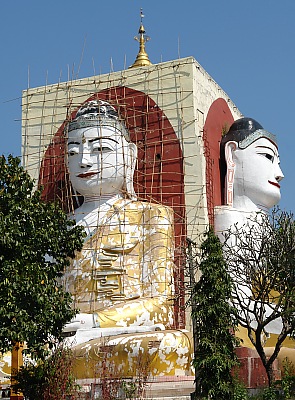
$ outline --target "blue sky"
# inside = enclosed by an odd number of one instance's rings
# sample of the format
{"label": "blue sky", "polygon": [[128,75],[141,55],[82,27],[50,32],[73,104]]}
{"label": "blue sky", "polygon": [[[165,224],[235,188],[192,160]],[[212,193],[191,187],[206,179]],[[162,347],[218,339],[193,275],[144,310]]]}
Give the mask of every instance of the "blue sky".
{"label": "blue sky", "polygon": [[133,63],[138,49],[138,43],[132,39],[137,33],[140,21],[139,14],[141,6],[145,15],[144,25],[151,40],[147,45],[148,54],[153,63],[172,60],[181,57],[193,56],[225,91],[244,115],[255,118],[266,129],[277,135],[282,167],[285,177],[282,183],[282,199],[280,205],[283,209],[295,211],[294,195],[295,165],[294,105],[293,94],[295,90],[295,22],[295,0],[208,0],[204,1],[182,0],[114,0],[110,1],[90,0],[85,1],[71,0],[16,0],[1,2],[0,46],[1,52],[0,106],[1,134],[0,153],[21,155],[21,95],[23,89],[67,80],[68,76],[81,78],[95,74],[121,70]]}

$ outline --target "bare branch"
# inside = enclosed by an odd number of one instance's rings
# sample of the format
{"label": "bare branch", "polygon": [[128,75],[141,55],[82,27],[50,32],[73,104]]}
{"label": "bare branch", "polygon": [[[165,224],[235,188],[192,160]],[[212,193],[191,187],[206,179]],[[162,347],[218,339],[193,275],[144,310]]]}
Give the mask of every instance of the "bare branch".
{"label": "bare branch", "polygon": [[[295,329],[295,295],[294,291],[295,281],[295,227],[293,215],[279,210],[274,210],[270,217],[264,214],[259,214],[250,217],[247,224],[242,226],[235,224],[223,235],[225,239],[223,249],[229,273],[234,283],[231,300],[233,305],[237,308],[239,324],[247,330],[249,339],[257,351],[265,367],[269,377],[273,362],[277,357],[284,341],[288,335],[293,336]],[[270,358],[266,358],[263,338],[265,333],[276,333],[277,338],[274,350]],[[275,325],[275,332],[271,330]]]}

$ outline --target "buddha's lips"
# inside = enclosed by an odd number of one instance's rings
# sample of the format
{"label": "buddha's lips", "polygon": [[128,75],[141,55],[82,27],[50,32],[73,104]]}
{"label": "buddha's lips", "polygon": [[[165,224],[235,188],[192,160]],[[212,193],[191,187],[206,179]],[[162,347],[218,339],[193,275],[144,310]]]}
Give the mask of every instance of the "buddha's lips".
{"label": "buddha's lips", "polygon": [[269,183],[279,188],[280,188],[280,186],[277,182],[273,182],[269,180],[268,181]]}
{"label": "buddha's lips", "polygon": [[98,173],[97,171],[91,171],[93,172],[89,172],[78,174],[77,177],[81,178],[85,178],[95,175],[99,174]]}

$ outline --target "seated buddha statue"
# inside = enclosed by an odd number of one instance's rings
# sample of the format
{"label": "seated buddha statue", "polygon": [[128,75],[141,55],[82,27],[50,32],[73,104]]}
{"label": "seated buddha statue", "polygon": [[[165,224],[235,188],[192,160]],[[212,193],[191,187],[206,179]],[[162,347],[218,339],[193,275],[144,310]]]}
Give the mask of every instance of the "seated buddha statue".
{"label": "seated buddha statue", "polygon": [[[85,228],[86,236],[83,248],[69,267],[64,276],[64,283],[68,291],[72,294],[75,308],[80,312],[65,328],[65,332],[74,334],[72,339],[81,361],[77,377],[84,378],[92,377],[89,366],[85,366],[85,345],[87,341],[87,357],[99,358],[97,351],[103,340],[115,341],[115,350],[123,372],[128,375],[131,359],[139,356],[134,350],[133,342],[141,343],[139,347],[143,353],[148,353],[156,342],[158,347],[153,353],[153,370],[155,375],[190,374],[190,341],[185,332],[173,330],[174,319],[173,315],[174,273],[173,253],[174,249],[173,210],[165,206],[137,200],[133,185],[133,177],[137,156],[137,147],[130,140],[128,131],[113,105],[100,100],[92,100],[82,105],[75,117],[66,127],[67,144],[67,163],[73,194],[83,198],[82,204],[69,216]],[[161,355],[154,357],[162,351]]]}

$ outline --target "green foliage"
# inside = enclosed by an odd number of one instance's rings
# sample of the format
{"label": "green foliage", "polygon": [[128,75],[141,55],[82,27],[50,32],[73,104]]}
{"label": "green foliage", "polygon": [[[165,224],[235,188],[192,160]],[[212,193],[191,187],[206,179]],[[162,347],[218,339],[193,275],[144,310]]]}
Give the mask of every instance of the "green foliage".
{"label": "green foliage", "polygon": [[262,399],[265,400],[277,400],[282,399],[282,396],[280,396],[279,391],[273,387],[271,386],[269,387],[264,389],[263,392]]}
{"label": "green foliage", "polygon": [[194,288],[192,316],[196,323],[196,328],[195,339],[197,342],[197,348],[194,361],[196,372],[197,394],[206,397],[210,396],[211,399],[233,399],[233,391],[234,385],[231,370],[237,363],[236,357],[234,351],[237,341],[233,334],[236,324],[236,311],[229,303],[232,285],[231,279],[226,270],[226,265],[223,258],[221,243],[211,228],[205,235],[206,238],[201,247],[202,255],[201,262],[199,268],[202,274],[201,278]]}
{"label": "green foliage", "polygon": [[40,198],[41,194],[39,190],[33,191],[34,182],[20,165],[20,160],[10,155],[6,161],[4,156],[0,157],[0,305],[0,352],[11,350],[12,343],[19,342],[26,342],[30,352],[42,353],[45,344],[52,338],[59,338],[64,324],[74,316],[76,311],[71,309],[71,295],[66,292],[58,281],[69,261],[82,246],[82,232],[80,227],[76,227],[74,222],[68,220],[66,214],[55,204],[44,203]]}
{"label": "green foliage", "polygon": [[36,365],[30,364],[25,367],[21,367],[19,373],[16,374],[14,378],[19,382],[14,386],[15,392],[22,391],[26,399],[32,399],[36,398],[41,399],[45,384],[46,383],[44,373],[44,368],[43,363],[37,363]]}
{"label": "green foliage", "polygon": [[249,400],[249,397],[248,392],[245,386],[239,379],[237,375],[236,373],[233,377],[233,388],[234,386],[232,400]]}
{"label": "green foliage", "polygon": [[285,358],[283,362],[283,367],[281,384],[285,399],[291,399],[293,395],[294,397],[295,395],[295,367],[293,363],[287,358]]}
{"label": "green foliage", "polygon": [[46,400],[58,400],[67,399],[67,396],[74,396],[78,388],[78,387],[72,373],[74,358],[72,351],[60,343],[49,356],[43,360],[39,359],[36,363],[29,362],[26,366],[22,367],[19,372],[15,375],[15,378],[18,383],[13,388],[18,392],[22,392],[26,399],[33,400],[37,399]]}
{"label": "green foliage", "polygon": [[131,380],[132,381],[123,380],[122,383],[123,389],[127,399],[133,399],[135,394],[136,394],[137,390],[137,385],[135,381]]}

